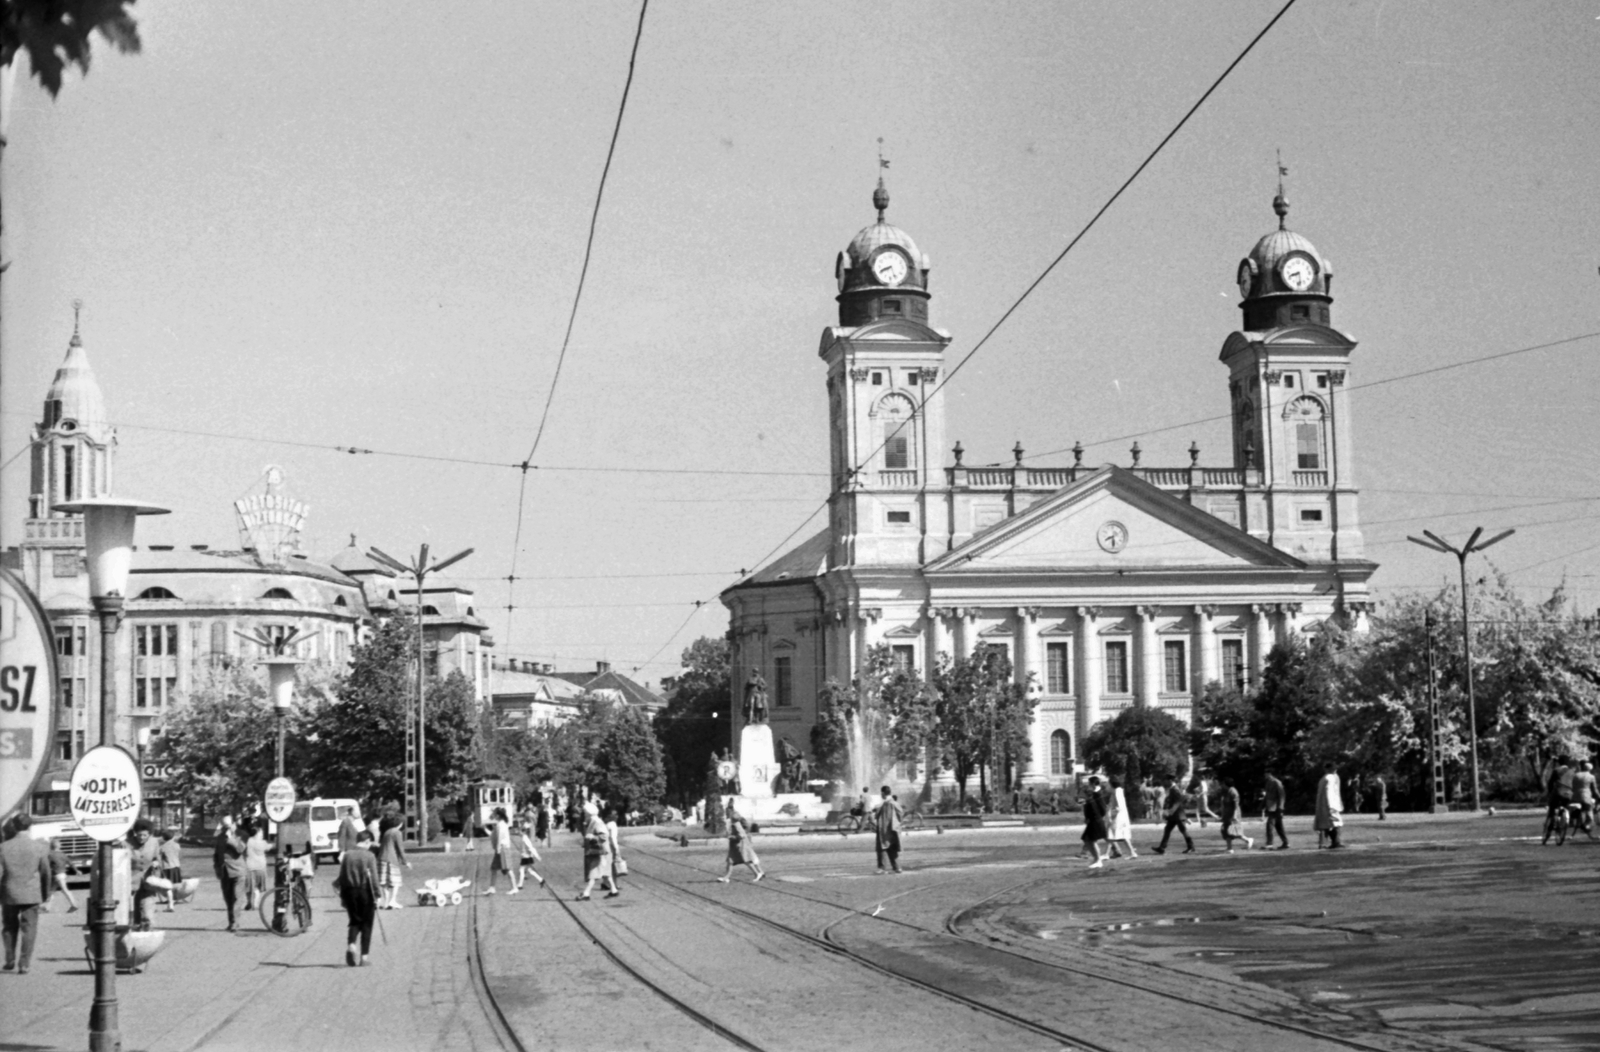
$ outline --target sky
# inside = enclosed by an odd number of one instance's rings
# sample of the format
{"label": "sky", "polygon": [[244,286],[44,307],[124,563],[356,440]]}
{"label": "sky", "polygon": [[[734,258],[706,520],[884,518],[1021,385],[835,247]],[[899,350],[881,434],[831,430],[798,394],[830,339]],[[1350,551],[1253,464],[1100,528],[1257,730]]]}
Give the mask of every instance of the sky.
{"label": "sky", "polygon": [[[310,511],[305,547],[326,558],[356,538],[394,553],[475,549],[447,578],[475,592],[502,654],[582,669],[601,659],[657,682],[694,638],[726,630],[717,592],[781,547],[820,529],[827,468],[825,377],[817,339],[836,320],[834,256],[873,215],[881,136],[890,212],[930,258],[933,323],[952,332],[952,361],[972,348],[1282,5],[1270,2],[650,4],[585,286],[534,470],[521,474],[555,371],[640,11],[636,2],[214,5],[191,0],[143,0],[134,9],[145,45],[136,57],[101,47],[54,101],[22,72],[11,104],[3,164],[5,277],[0,287],[0,462],[21,451],[72,331],[72,300],[83,299],[82,338],[118,429],[117,493],[171,506],[173,515],[141,521],[139,543],[236,545],[231,505],[274,463]],[[1081,440],[1089,463],[1126,463],[1137,435],[1146,465],[1230,463],[1223,341],[1238,326],[1237,263],[1268,230],[1281,150],[1291,224],[1334,263],[1334,324],[1359,340],[1349,374],[1361,517],[1379,598],[1453,581],[1456,562],[1404,540],[1425,527],[1459,543],[1473,527],[1518,530],[1471,570],[1501,569],[1530,600],[1564,582],[1580,610],[1600,607],[1600,310],[1600,134],[1600,2],[1297,2],[1111,209],[946,388],[948,431],[972,465],[1009,460],[1014,442],[1047,466]],[[0,468],[0,545],[17,544],[26,510],[27,456]],[[515,546],[515,612],[505,611]]]}

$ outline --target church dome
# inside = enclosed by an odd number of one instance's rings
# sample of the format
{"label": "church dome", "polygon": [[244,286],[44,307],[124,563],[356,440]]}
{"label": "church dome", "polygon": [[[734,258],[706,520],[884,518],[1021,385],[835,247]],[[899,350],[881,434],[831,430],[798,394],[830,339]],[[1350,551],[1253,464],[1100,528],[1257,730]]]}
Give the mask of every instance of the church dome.
{"label": "church dome", "polygon": [[852,268],[859,267],[868,262],[879,249],[888,245],[897,246],[906,252],[914,266],[925,270],[928,265],[908,232],[881,220],[862,229],[852,240],[847,249],[848,265]]}
{"label": "church dome", "polygon": [[1281,189],[1273,201],[1273,208],[1279,219],[1279,228],[1261,237],[1239,266],[1238,278],[1241,297],[1245,301],[1276,300],[1284,297],[1328,299],[1331,294],[1332,265],[1305,236],[1286,227],[1289,205]]}
{"label": "church dome", "polygon": [[1295,231],[1281,229],[1269,233],[1261,238],[1250,252],[1249,257],[1263,273],[1273,272],[1278,264],[1292,253],[1299,252],[1309,256],[1316,262],[1321,273],[1328,273],[1327,262],[1307,238]]}
{"label": "church dome", "polygon": [[56,372],[45,399],[45,428],[86,432],[98,438],[109,430],[104,397],[87,359],[76,324],[66,357]]}

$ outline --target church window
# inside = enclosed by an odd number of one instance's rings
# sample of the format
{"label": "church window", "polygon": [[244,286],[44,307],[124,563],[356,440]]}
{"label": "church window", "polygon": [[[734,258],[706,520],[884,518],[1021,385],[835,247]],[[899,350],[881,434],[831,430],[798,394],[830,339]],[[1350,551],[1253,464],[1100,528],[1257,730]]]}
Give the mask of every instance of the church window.
{"label": "church window", "polygon": [[1071,738],[1068,732],[1057,728],[1050,736],[1050,771],[1053,776],[1063,776],[1071,774],[1072,758]]}
{"label": "church window", "polygon": [[55,553],[53,557],[53,575],[57,578],[69,578],[79,576],[80,556],[74,553]]}
{"label": "church window", "polygon": [[1128,645],[1126,641],[1107,641],[1105,645],[1105,691],[1109,694],[1125,694],[1129,691],[1128,668]]}
{"label": "church window", "polygon": [[1169,693],[1181,693],[1187,690],[1187,671],[1186,646],[1183,640],[1166,640],[1164,644],[1164,676],[1163,689]]}
{"label": "church window", "polygon": [[891,525],[902,524],[910,524],[911,520],[911,515],[910,511],[889,511],[887,514],[887,520]]}
{"label": "church window", "polygon": [[913,369],[906,372],[906,386],[917,386],[919,383],[919,374],[917,370]]}
{"label": "church window", "polygon": [[218,620],[211,623],[210,630],[210,660],[213,665],[222,664],[227,655],[227,622]]}
{"label": "church window", "polygon": [[1296,374],[1289,372],[1285,372],[1282,381],[1282,385],[1286,388],[1292,388],[1296,387]]}
{"label": "church window", "polygon": [[881,371],[872,371],[871,376],[871,382],[873,386],[882,386],[884,382],[884,373]]}
{"label": "church window", "polygon": [[1303,523],[1321,523],[1323,520],[1323,511],[1320,509],[1301,509],[1299,513],[1299,520]]}
{"label": "church window", "polygon": [[785,708],[793,706],[793,679],[792,656],[781,655],[774,658],[774,697],[775,707]]}
{"label": "church window", "polygon": [[[1291,307],[1291,319],[1295,321],[1309,321],[1310,317],[1309,307],[1305,305],[1295,305]],[[1286,387],[1291,385],[1286,383]]]}
{"label": "church window", "polygon": [[1227,691],[1243,691],[1245,683],[1244,644],[1243,639],[1222,639],[1221,644],[1222,672],[1222,685]]}
{"label": "church window", "polygon": [[909,467],[909,453],[907,437],[902,433],[898,433],[888,436],[885,445],[886,467],[890,469],[905,469]]}
{"label": "church window", "polygon": [[1046,692],[1052,694],[1070,694],[1069,644],[1065,642],[1047,642],[1046,647]]}
{"label": "church window", "polygon": [[1318,389],[1326,389],[1328,386],[1328,375],[1325,373],[1315,373],[1315,384]]}
{"label": "church window", "polygon": [[1310,397],[1301,397],[1292,402],[1285,412],[1285,419],[1290,422],[1296,455],[1296,467],[1300,470],[1321,470],[1323,466],[1323,410],[1320,402]]}
{"label": "church window", "polygon": [[905,672],[914,672],[916,667],[915,658],[915,646],[908,644],[897,644],[892,646],[892,656],[895,668]]}
{"label": "church window", "polygon": [[902,301],[895,299],[885,299],[883,303],[884,312],[890,314],[898,314],[902,313]]}

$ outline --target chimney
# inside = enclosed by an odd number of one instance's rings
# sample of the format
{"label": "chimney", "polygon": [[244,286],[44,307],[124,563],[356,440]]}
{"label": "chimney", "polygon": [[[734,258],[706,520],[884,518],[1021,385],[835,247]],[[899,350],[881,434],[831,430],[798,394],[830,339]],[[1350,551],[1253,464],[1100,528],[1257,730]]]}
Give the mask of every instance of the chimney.
{"label": "chimney", "polygon": [[611,671],[611,663],[608,661],[597,661],[597,675],[604,674]]}

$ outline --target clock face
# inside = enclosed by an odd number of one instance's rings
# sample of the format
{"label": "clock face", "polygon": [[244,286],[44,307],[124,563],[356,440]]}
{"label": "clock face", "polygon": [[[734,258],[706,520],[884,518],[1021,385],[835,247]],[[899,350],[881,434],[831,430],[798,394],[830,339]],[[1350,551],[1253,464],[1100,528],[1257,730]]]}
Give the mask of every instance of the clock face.
{"label": "clock face", "polygon": [[1241,262],[1238,273],[1238,282],[1241,298],[1248,297],[1253,283],[1253,276],[1248,259]]}
{"label": "clock face", "polygon": [[1309,259],[1301,256],[1293,256],[1283,262],[1280,268],[1280,275],[1286,286],[1295,292],[1304,291],[1310,287],[1316,275],[1315,267]]}
{"label": "clock face", "polygon": [[1125,548],[1128,540],[1128,530],[1122,523],[1114,521],[1109,521],[1102,524],[1098,529],[1096,535],[1097,541],[1102,548],[1109,553],[1116,554]]}
{"label": "clock face", "polygon": [[879,254],[872,262],[873,273],[880,283],[887,286],[898,286],[907,278],[908,268],[905,258],[897,252],[886,251]]}

